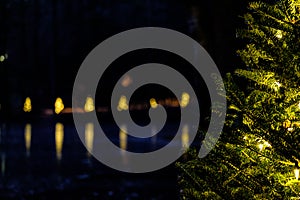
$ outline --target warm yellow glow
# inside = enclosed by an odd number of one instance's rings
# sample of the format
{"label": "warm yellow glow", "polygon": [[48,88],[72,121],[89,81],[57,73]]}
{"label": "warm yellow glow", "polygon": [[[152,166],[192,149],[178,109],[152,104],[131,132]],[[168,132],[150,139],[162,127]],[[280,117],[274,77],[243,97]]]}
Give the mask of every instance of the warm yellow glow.
{"label": "warm yellow glow", "polygon": [[298,108],[300,109],[300,101],[298,104]]}
{"label": "warm yellow glow", "polygon": [[276,91],[278,91],[281,86],[281,84],[277,81],[276,80],[272,86],[272,88]]}
{"label": "warm yellow glow", "polygon": [[23,108],[24,112],[31,112],[32,109],[31,100],[28,96],[25,100],[24,107]]}
{"label": "warm yellow glow", "polygon": [[295,168],[294,171],[295,179],[298,180],[299,178],[299,168]]}
{"label": "warm yellow glow", "polygon": [[93,147],[94,135],[94,124],[92,123],[87,123],[85,127],[85,145],[88,151],[88,156],[90,156],[92,151],[93,151]]}
{"label": "warm yellow glow", "polygon": [[271,147],[271,144],[269,142],[265,141],[264,143],[264,147]]}
{"label": "warm yellow glow", "polygon": [[85,112],[91,112],[95,110],[94,102],[93,98],[89,97],[88,98],[87,96],[86,101],[84,108]]}
{"label": "warm yellow glow", "polygon": [[287,120],[283,122],[283,127],[285,128],[289,128],[291,125],[291,121]]}
{"label": "warm yellow glow", "polygon": [[55,106],[54,104],[55,108],[55,113],[58,114],[64,109],[64,105],[62,99],[59,97],[58,97],[55,102]]}
{"label": "warm yellow glow", "polygon": [[187,106],[189,103],[190,99],[190,95],[188,93],[184,92],[185,93],[182,93],[181,101],[180,104],[182,108],[183,106],[183,108]]}
{"label": "warm yellow glow", "polygon": [[264,147],[264,146],[261,142],[258,146],[259,150],[262,151]]}
{"label": "warm yellow glow", "polygon": [[183,149],[186,150],[189,146],[189,127],[187,125],[184,125],[183,129],[182,127],[182,134],[181,138],[182,144]]}
{"label": "warm yellow glow", "polygon": [[128,110],[128,102],[126,96],[123,96],[123,94],[120,98],[117,109],[119,110],[117,111]]}
{"label": "warm yellow glow", "polygon": [[291,127],[287,129],[289,132],[293,131],[293,127]]}
{"label": "warm yellow glow", "polygon": [[59,123],[56,123],[55,130],[55,138],[56,152],[56,156],[58,160],[61,160],[62,154],[63,143],[64,137],[64,128],[63,124]]}
{"label": "warm yellow glow", "polygon": [[277,30],[276,34],[274,35],[279,39],[281,39],[283,37],[282,32],[281,30]]}
{"label": "warm yellow glow", "polygon": [[150,99],[150,104],[151,108],[157,108],[158,105],[155,99],[153,98]]}
{"label": "warm yellow glow", "polygon": [[30,155],[31,139],[31,124],[26,124],[25,128],[24,139],[25,137],[25,141],[26,153],[28,157]]}
{"label": "warm yellow glow", "polygon": [[122,126],[120,129],[119,137],[120,147],[122,150],[126,150],[127,148],[127,130],[126,126]]}
{"label": "warm yellow glow", "polygon": [[3,62],[5,60],[5,56],[1,55],[0,58],[0,62]]}
{"label": "warm yellow glow", "polygon": [[261,152],[263,150],[267,147],[271,147],[271,144],[269,142],[265,141],[262,143],[258,144],[258,147]]}

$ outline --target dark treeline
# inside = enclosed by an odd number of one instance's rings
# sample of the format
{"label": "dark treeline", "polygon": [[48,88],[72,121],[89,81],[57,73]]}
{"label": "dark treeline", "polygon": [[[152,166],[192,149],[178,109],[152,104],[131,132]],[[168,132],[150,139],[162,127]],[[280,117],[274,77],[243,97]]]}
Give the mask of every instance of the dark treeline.
{"label": "dark treeline", "polygon": [[71,106],[71,97],[73,82],[77,71],[81,63],[89,52],[103,40],[115,34],[128,29],[147,26],[156,26],[174,29],[189,35],[199,41],[209,52],[222,72],[230,71],[236,67],[236,59],[235,50],[237,46],[235,31],[240,24],[238,16],[245,7],[245,3],[236,0],[212,1],[136,0],[79,0],[71,1],[53,0],[49,1],[43,0],[0,0],[0,55],[8,55],[7,59],[0,63],[1,89],[0,97],[1,111],[7,113],[16,112],[22,108],[25,97],[31,96],[35,108],[52,107],[56,97],[61,96],[67,105]]}

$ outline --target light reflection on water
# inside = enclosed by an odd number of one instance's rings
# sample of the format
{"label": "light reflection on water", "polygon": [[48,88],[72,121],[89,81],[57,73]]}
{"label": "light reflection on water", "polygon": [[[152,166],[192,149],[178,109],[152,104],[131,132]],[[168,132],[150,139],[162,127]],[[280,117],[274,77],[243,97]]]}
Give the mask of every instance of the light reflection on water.
{"label": "light reflection on water", "polygon": [[[98,190],[105,188],[110,191],[114,188],[127,187],[126,185],[134,184],[138,187],[141,184],[148,184],[153,188],[157,188],[157,193],[162,188],[173,184],[174,180],[169,178],[172,172],[166,171],[158,176],[146,175],[137,179],[136,177],[132,178],[129,174],[122,178],[119,173],[103,165],[91,156],[91,152],[95,149],[96,145],[101,145],[101,141],[96,142],[95,134],[97,134],[96,126],[92,123],[88,122],[82,125],[82,130],[84,131],[85,145],[82,144],[80,139],[73,124],[49,121],[45,121],[39,123],[34,122],[30,123],[8,124],[6,128],[0,125],[0,163],[1,176],[0,179],[0,187],[10,187],[12,186],[24,191],[30,191],[26,188],[43,191],[52,189],[58,187],[61,189],[68,186],[76,188],[76,182],[81,181],[87,184],[97,185]],[[151,147],[156,147],[161,143],[168,141],[169,137],[164,138],[156,135],[148,140],[139,141],[131,137],[126,134],[127,126],[123,125],[121,129],[109,128],[113,136],[112,140],[117,141],[116,145],[120,147],[120,152],[124,164],[128,164],[128,159],[124,153],[125,150],[138,150],[140,149],[151,150]],[[183,134],[180,141],[178,141],[178,145],[183,145],[188,143],[188,128],[187,126],[181,130]],[[151,132],[156,133],[157,130],[154,126]],[[150,189],[146,189],[142,193],[147,193]],[[123,181],[123,186],[120,185],[120,181]],[[106,174],[104,178],[102,174]]]}
{"label": "light reflection on water", "polygon": [[26,124],[25,127],[25,131],[24,136],[25,140],[26,154],[28,158],[30,155],[31,139],[31,124]]}
{"label": "light reflection on water", "polygon": [[119,140],[121,151],[121,152],[125,152],[121,150],[127,150],[127,132],[126,134],[127,130],[127,127],[125,125],[121,125],[123,126],[120,128],[119,136]]}
{"label": "light reflection on water", "polygon": [[125,153],[126,149],[127,151],[127,143],[128,139],[127,135],[126,131],[127,133],[127,127],[124,125],[123,124],[120,128],[119,135],[119,142],[120,152],[122,156],[122,160],[123,164],[127,165],[128,163],[128,158],[126,154]]}
{"label": "light reflection on water", "polygon": [[[59,162],[62,158],[62,154],[64,146],[64,140],[65,136],[64,129],[64,125],[59,122],[55,124],[55,131],[54,135],[55,141],[55,146],[56,158]],[[89,159],[93,151],[94,141],[94,135],[95,133],[94,124],[89,122],[85,124],[85,140],[86,154]],[[119,137],[118,139],[119,143],[120,153],[125,156],[124,151],[128,150],[128,136],[126,132],[127,130],[127,126],[123,124],[119,131]],[[24,140],[26,151],[26,156],[30,158],[32,143],[31,145],[32,135],[32,124],[27,123],[24,128]],[[181,146],[184,151],[188,148],[190,140],[189,133],[189,129],[188,125],[184,125],[181,131]],[[154,136],[149,140],[152,146],[154,147],[159,143],[161,139],[157,137],[154,133],[158,133],[156,127],[152,127],[152,133]],[[1,145],[1,139],[0,142]],[[1,156],[4,157],[6,156]],[[1,161],[4,162],[6,161]]]}
{"label": "light reflection on water", "polygon": [[94,135],[94,124],[92,123],[87,123],[85,126],[85,145],[87,149],[87,154],[88,158],[90,157],[92,152],[93,152]]}
{"label": "light reflection on water", "polygon": [[[121,155],[123,156],[123,161],[127,162],[126,154],[124,154],[124,151],[128,150],[128,145],[138,146],[137,148],[146,148],[152,147],[152,149],[156,147],[159,143],[163,143],[167,139],[163,139],[155,135],[149,140],[147,145],[140,141],[132,140],[126,133],[127,129],[127,125],[121,125],[123,126],[119,129],[118,140]],[[65,128],[63,124],[58,122],[59,123],[55,123],[54,133],[55,149],[49,149],[43,153],[55,151],[56,158],[59,162],[63,159],[64,145],[65,140],[69,140],[73,137],[77,137],[76,131],[72,129],[73,136],[70,136],[70,129],[67,133],[68,137],[65,139]],[[33,132],[38,135],[32,134],[32,124],[28,123],[24,125],[23,139],[24,137],[23,143],[25,146],[26,157],[31,158],[32,148],[37,149],[31,146],[39,144],[39,140],[43,140],[42,144],[46,141],[52,141],[47,134],[44,135]],[[85,141],[85,148],[83,147],[86,153],[86,158],[90,159],[93,151],[94,143],[95,129],[94,124],[89,122],[84,125]],[[184,125],[181,130],[181,141],[178,143],[184,151],[188,148],[190,140],[189,133],[189,129],[188,125]],[[5,151],[1,151],[1,172],[3,176],[5,173],[7,156]],[[157,133],[156,127],[152,127],[152,133]],[[32,139],[38,142],[32,144]],[[70,152],[76,154],[76,148],[74,148],[74,152]],[[66,143],[72,144],[72,140]],[[3,140],[4,135],[3,133],[1,139]],[[76,145],[80,145],[79,141]],[[96,145],[102,145],[100,143]],[[49,136],[51,137],[53,133]],[[8,157],[11,155],[9,153]],[[38,137],[35,139],[33,138]],[[40,145],[43,146],[43,144]]]}
{"label": "light reflection on water", "polygon": [[64,128],[63,124],[59,123],[56,123],[55,128],[55,141],[56,157],[58,161],[60,161],[62,157],[62,153],[64,138]]}
{"label": "light reflection on water", "polygon": [[188,125],[184,125],[182,129],[181,141],[183,150],[187,150],[187,149],[189,145],[189,129]]}

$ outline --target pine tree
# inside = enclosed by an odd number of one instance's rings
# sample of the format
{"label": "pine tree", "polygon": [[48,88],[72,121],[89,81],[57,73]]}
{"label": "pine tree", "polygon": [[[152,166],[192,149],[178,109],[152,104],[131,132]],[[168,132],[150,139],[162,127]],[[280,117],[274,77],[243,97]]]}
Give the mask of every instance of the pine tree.
{"label": "pine tree", "polygon": [[249,2],[249,12],[243,16],[247,29],[239,30],[237,36],[248,43],[244,49],[236,51],[245,64],[245,68],[236,70],[233,74],[228,74],[225,83],[227,94],[228,107],[226,121],[221,138],[213,150],[206,158],[199,159],[195,150],[191,150],[187,153],[188,159],[176,164],[180,170],[179,183],[181,190],[181,198],[186,199],[300,199],[300,185],[299,174],[300,152],[300,16],[300,0],[279,0],[273,3],[257,2]]}

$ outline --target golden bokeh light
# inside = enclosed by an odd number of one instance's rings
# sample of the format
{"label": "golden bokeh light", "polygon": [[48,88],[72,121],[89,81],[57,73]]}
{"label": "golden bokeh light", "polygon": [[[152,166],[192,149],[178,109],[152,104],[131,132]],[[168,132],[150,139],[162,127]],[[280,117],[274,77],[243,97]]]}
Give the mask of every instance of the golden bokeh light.
{"label": "golden bokeh light", "polygon": [[91,112],[95,110],[95,107],[93,98],[89,97],[87,97],[86,100],[84,108],[85,113],[86,112]]}
{"label": "golden bokeh light", "polygon": [[3,62],[5,60],[5,56],[3,55],[1,55],[0,58],[0,62]]}
{"label": "golden bokeh light", "polygon": [[183,91],[181,98],[180,105],[183,109],[184,108],[189,104],[190,100],[190,95],[188,93],[184,92]]}
{"label": "golden bokeh light", "polygon": [[151,108],[157,108],[158,105],[155,99],[153,98],[150,99],[150,104]]}
{"label": "golden bokeh light", "polygon": [[64,105],[62,99],[59,97],[58,97],[55,102],[55,106],[54,104],[55,108],[55,113],[57,114],[61,113],[64,108]]}
{"label": "golden bokeh light", "polygon": [[32,108],[31,100],[28,96],[25,100],[23,109],[25,113],[26,112],[31,112]]}
{"label": "golden bokeh light", "polygon": [[120,98],[117,109],[118,111],[127,110],[128,110],[128,102],[126,96],[122,95]]}

